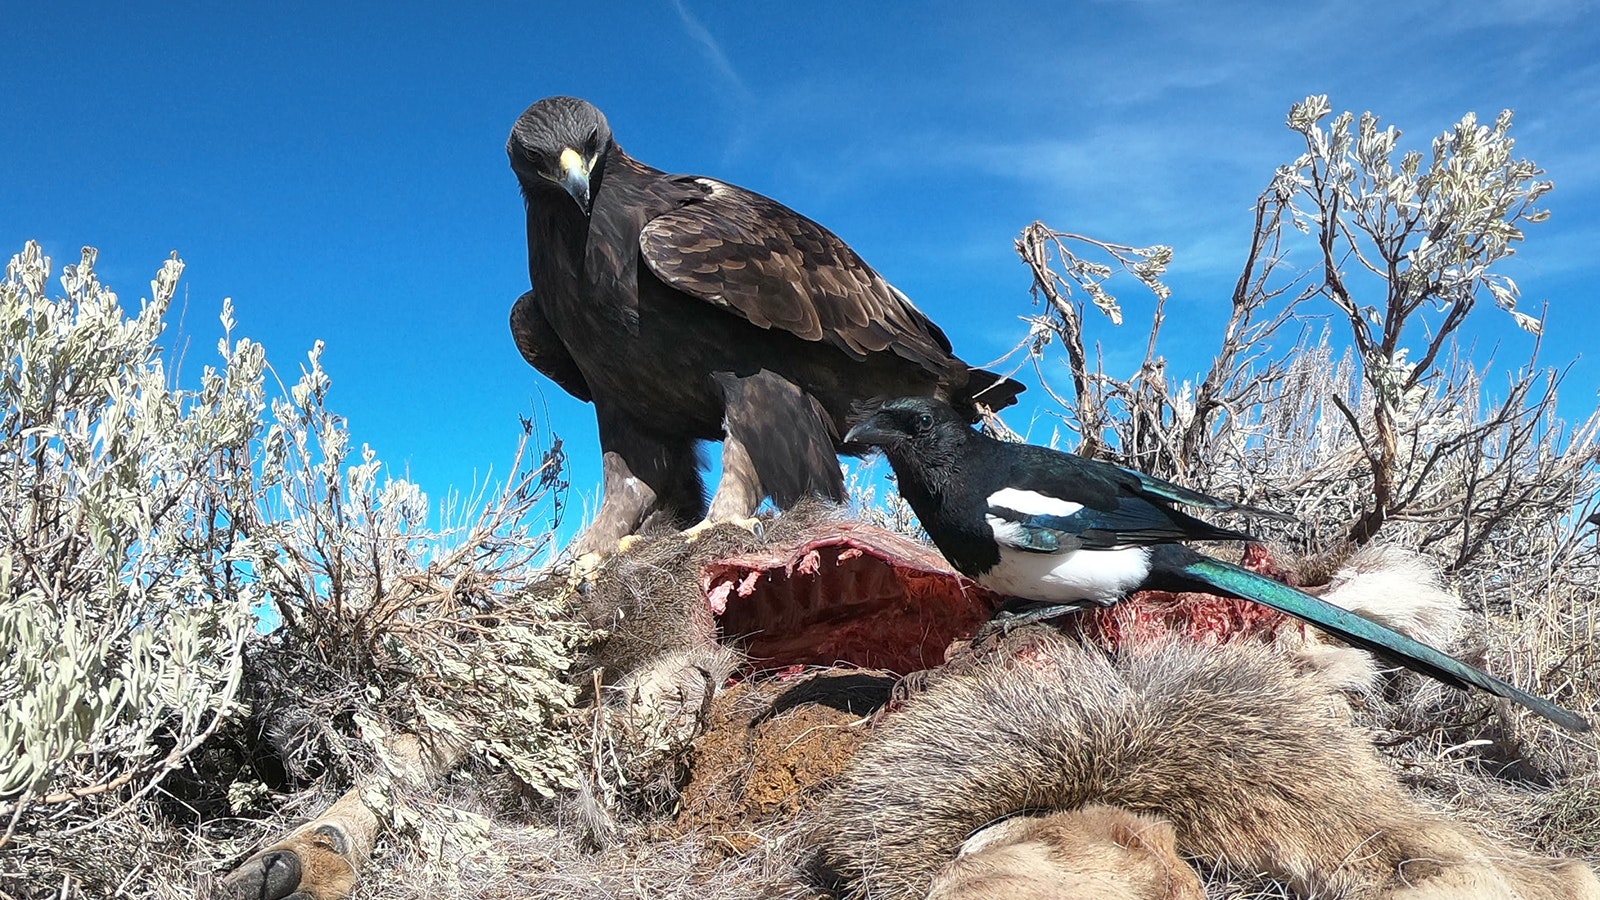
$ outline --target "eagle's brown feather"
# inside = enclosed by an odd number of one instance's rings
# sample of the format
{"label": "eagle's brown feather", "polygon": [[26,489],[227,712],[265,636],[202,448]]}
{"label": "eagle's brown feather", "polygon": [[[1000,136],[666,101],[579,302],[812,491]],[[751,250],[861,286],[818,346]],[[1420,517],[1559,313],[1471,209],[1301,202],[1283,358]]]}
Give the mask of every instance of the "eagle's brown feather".
{"label": "eagle's brown feather", "polygon": [[592,402],[593,396],[585,379],[575,360],[550,324],[533,290],[528,290],[514,303],[510,316],[510,324],[514,340],[522,356],[529,364],[575,397],[586,402]]}
{"label": "eagle's brown feather", "polygon": [[507,150],[527,204],[530,292],[512,309],[512,331],[523,357],[570,393],[595,404],[605,477],[605,498],[578,550],[605,550],[655,512],[686,524],[706,511],[695,453],[697,441],[724,440],[723,477],[709,511],[716,517],[745,518],[768,495],[781,504],[810,493],[844,499],[836,453],[860,451],[842,441],[848,419],[864,400],[893,396],[938,396],[975,421],[980,403],[995,410],[1009,404],[1023,387],[1009,378],[966,366],[943,333],[836,235],[803,215],[761,195],[705,178],[669,174],[630,157],[615,141],[603,113],[581,99],[553,96],[531,106],[514,126]]}
{"label": "eagle's brown feather", "polygon": [[810,219],[769,198],[732,185],[696,177],[704,198],[655,217],[643,228],[638,242],[648,269],[670,286],[737,314],[761,328],[780,328],[808,341],[825,341],[859,360],[886,350],[921,366],[935,376],[945,376],[955,362],[948,337],[838,237]]}

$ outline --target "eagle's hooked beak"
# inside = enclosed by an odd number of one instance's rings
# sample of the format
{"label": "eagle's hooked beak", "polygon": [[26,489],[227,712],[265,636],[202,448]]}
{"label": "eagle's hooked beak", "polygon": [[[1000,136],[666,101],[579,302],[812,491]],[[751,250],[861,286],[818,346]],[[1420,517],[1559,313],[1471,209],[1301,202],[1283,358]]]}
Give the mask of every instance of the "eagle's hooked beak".
{"label": "eagle's hooked beak", "polygon": [[591,213],[592,205],[590,174],[595,158],[584,159],[577,151],[570,148],[562,149],[559,159],[560,173],[559,183],[578,204],[586,216]]}

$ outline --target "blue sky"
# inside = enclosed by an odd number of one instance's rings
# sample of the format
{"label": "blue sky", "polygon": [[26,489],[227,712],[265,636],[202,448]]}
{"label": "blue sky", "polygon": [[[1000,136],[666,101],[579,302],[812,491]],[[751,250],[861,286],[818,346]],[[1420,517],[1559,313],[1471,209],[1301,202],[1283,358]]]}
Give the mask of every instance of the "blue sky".
{"label": "blue sky", "polygon": [[[189,363],[210,362],[221,298],[233,297],[241,334],[262,341],[286,381],[319,337],[334,387],[329,404],[348,417],[353,434],[436,496],[509,461],[521,415],[544,408],[573,453],[576,501],[599,477],[592,412],[526,367],[508,337],[506,311],[527,283],[522,206],[502,148],[513,120],[532,101],[555,92],[585,96],[605,110],[623,147],[666,170],[713,175],[774,196],[835,230],[948,331],[967,361],[990,362],[1023,336],[1029,280],[1010,242],[1033,219],[1111,240],[1176,247],[1166,349],[1177,371],[1201,367],[1245,249],[1252,199],[1300,147],[1282,122],[1291,102],[1327,92],[1335,109],[1374,110],[1419,146],[1467,112],[1517,111],[1518,150],[1542,164],[1557,187],[1513,266],[1529,310],[1550,301],[1544,361],[1561,364],[1587,350],[1598,334],[1591,291],[1600,226],[1600,29],[1595,2],[1179,3],[1160,0],[1038,4],[713,3],[664,0],[631,4],[195,4],[170,6],[35,4],[12,27],[0,60],[0,252],[37,238],[60,267],[85,243],[101,248],[101,275],[128,300],[147,293],[150,275],[173,248],[185,259]],[[1586,357],[1572,369],[1562,407],[1572,416],[1593,410],[1600,363]],[[1501,359],[1517,359],[1527,344],[1485,307],[1483,340],[1501,340]],[[1131,310],[1126,341],[1142,349],[1144,317]],[[1049,402],[1035,390],[1023,406]]]}

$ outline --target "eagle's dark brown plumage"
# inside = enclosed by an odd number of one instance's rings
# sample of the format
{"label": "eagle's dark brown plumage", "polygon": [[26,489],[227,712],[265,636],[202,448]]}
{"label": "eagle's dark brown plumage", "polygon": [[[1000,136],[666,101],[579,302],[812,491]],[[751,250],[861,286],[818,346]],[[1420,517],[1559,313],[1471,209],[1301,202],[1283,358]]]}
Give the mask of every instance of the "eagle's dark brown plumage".
{"label": "eagle's dark brown plumage", "polygon": [[[846,417],[865,398],[935,394],[974,418],[977,403],[996,409],[1010,404],[1023,386],[960,361],[943,332],[836,236],[811,220],[764,196],[711,179],[667,174],[632,159],[614,142],[606,118],[589,102],[554,96],[534,104],[515,123],[507,150],[527,205],[531,289],[512,307],[511,330],[525,359],[571,394],[596,405],[605,481],[603,503],[579,550],[606,550],[658,509],[682,523],[748,517],[767,495],[783,507],[809,493],[842,500],[843,485],[835,454],[859,449],[842,445]],[[707,514],[695,450],[699,440],[724,440],[722,477]]]}

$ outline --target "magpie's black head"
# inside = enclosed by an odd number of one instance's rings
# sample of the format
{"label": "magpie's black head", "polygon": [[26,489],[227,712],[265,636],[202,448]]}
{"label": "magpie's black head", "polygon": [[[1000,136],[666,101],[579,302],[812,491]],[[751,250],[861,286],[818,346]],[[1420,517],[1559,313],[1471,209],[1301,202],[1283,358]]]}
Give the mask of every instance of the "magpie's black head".
{"label": "magpie's black head", "polygon": [[963,418],[944,401],[925,397],[907,397],[886,401],[849,431],[845,439],[847,443],[858,443],[881,447],[897,469],[903,462],[914,462],[923,467],[934,466],[953,458],[974,433]]}
{"label": "magpie's black head", "polygon": [[537,101],[524,112],[513,127],[507,148],[513,170],[517,176],[525,196],[531,201],[538,195],[554,189],[564,190],[575,201],[586,216],[591,212],[607,151],[613,147],[612,133],[604,114],[591,104],[579,98],[556,96]]}

